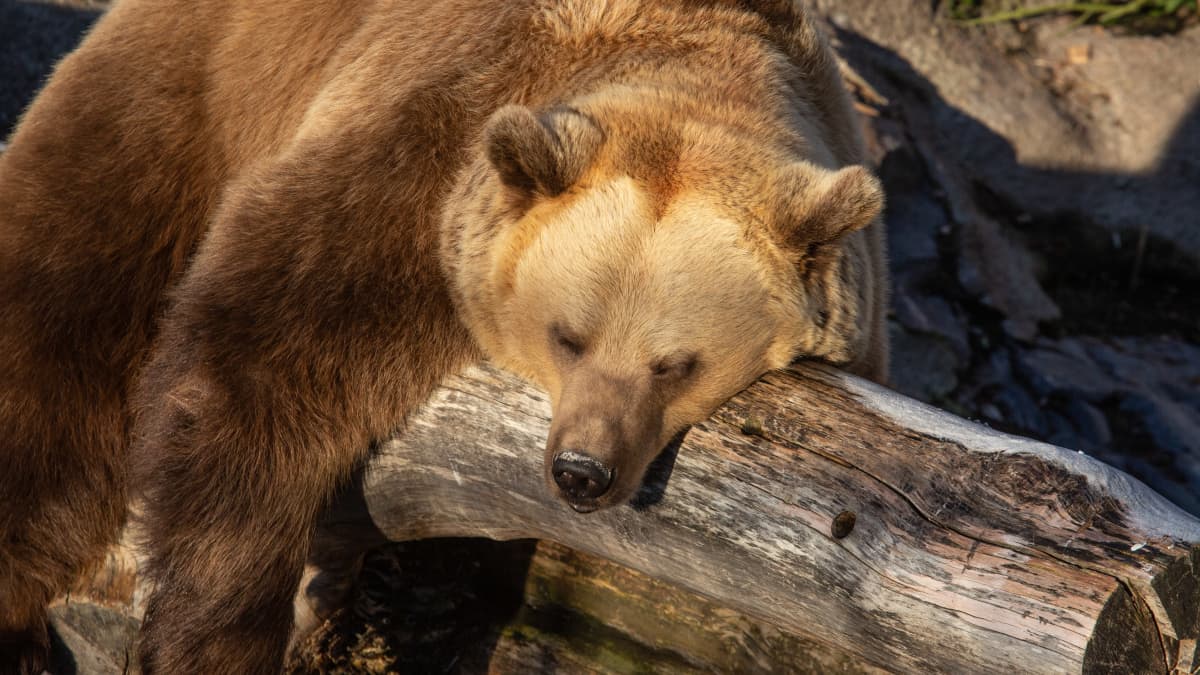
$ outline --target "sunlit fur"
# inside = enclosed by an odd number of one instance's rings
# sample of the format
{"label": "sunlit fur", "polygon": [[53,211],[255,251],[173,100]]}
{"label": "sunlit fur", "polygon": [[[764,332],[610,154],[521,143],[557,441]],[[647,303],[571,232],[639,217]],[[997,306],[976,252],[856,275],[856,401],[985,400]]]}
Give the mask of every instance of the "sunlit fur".
{"label": "sunlit fur", "polygon": [[[720,404],[762,374],[802,357],[823,359],[881,379],[887,341],[876,330],[877,262],[859,248],[881,205],[877,183],[859,169],[836,171],[828,146],[820,137],[800,137],[792,126],[773,131],[794,142],[745,132],[740,109],[709,109],[700,120],[672,115],[679,107],[705,105],[698,93],[685,90],[648,98],[635,89],[617,87],[590,93],[544,124],[552,127],[548,138],[578,136],[580,124],[601,131],[603,142],[563,147],[558,157],[580,175],[558,195],[549,195],[511,171],[480,165],[474,184],[486,187],[453,203],[446,232],[461,234],[454,242],[470,265],[454,268],[459,303],[469,327],[493,360],[543,386],[551,395],[555,419],[544,451],[547,486],[556,490],[550,471],[555,455],[566,450],[582,451],[616,469],[614,485],[600,499],[584,504],[588,509],[622,503],[638,488],[647,465],[678,431],[707,417]],[[515,112],[498,124],[501,145],[538,144],[536,118]],[[694,359],[696,366],[682,376],[655,375],[655,365],[678,358]],[[582,349],[576,354],[557,343],[563,333]],[[548,169],[536,162],[527,169],[534,174]]]}
{"label": "sunlit fur", "polygon": [[[729,215],[716,213],[700,195],[681,194],[657,219],[647,193],[627,176],[587,189],[560,209],[519,257],[510,292],[501,297],[496,314],[500,340],[494,351],[499,362],[530,377],[549,391],[556,416],[545,455],[548,468],[557,452],[576,446],[617,469],[617,480],[602,503],[621,503],[635,490],[649,461],[682,426],[702,420],[715,407],[766,370],[786,364],[793,350],[787,326],[797,324],[795,312],[772,296],[762,265]],[[655,364],[683,353],[698,361],[682,382],[656,382]],[[577,358],[562,353],[550,332],[561,326],[580,340],[585,351]]]}
{"label": "sunlit fur", "polygon": [[[697,419],[763,372],[797,357],[823,359],[880,381],[887,375],[885,270],[878,183],[864,169],[859,132],[832,54],[812,23],[792,0],[204,0],[118,0],[55,73],[24,115],[0,160],[0,672],[40,672],[49,645],[46,608],[119,533],[131,495],[142,497],[147,576],[153,584],[138,652],[147,673],[278,673],[295,622],[292,601],[311,550],[315,518],[376,442],[394,433],[445,377],[486,354],[546,387],[554,397],[554,421],[546,450],[584,449],[616,467],[618,484],[595,507],[619,504],[673,429]],[[579,333],[577,356],[552,331]]]}

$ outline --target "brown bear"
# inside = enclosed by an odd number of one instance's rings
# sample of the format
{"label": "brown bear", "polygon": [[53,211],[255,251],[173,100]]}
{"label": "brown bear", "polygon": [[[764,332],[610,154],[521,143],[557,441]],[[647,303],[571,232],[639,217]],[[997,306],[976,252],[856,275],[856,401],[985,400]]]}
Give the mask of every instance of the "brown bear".
{"label": "brown bear", "polygon": [[280,670],[293,622],[293,602],[319,513],[375,441],[393,433],[445,375],[485,355],[549,390],[555,416],[544,454],[548,486],[579,512],[621,504],[633,494],[648,464],[669,439],[765,372],[800,358],[821,359],[881,381],[887,368],[882,189],[865,169],[855,120],[829,48],[796,4],[787,0],[430,0],[425,2],[120,0],[60,67],[20,122],[0,167],[0,670],[36,673],[46,658],[46,607],[118,533],[130,499],[140,497],[153,591],[139,644],[142,667],[155,673],[268,673]]}

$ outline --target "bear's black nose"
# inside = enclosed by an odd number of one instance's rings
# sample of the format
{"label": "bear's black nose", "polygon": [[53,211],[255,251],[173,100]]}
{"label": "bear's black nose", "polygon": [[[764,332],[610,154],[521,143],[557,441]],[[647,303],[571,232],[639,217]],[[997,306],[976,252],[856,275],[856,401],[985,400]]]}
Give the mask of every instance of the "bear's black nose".
{"label": "bear's black nose", "polygon": [[575,451],[565,451],[556,457],[552,466],[552,472],[556,483],[562,492],[571,500],[595,499],[604,494],[610,486],[613,471],[599,461],[585,454]]}

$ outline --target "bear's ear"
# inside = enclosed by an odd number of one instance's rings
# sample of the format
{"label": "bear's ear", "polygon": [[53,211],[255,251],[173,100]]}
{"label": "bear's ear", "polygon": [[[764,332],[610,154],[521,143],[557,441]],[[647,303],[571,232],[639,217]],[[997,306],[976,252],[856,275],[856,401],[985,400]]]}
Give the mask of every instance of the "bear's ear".
{"label": "bear's ear", "polygon": [[575,183],[592,162],[604,140],[603,133],[593,120],[576,110],[565,107],[556,107],[538,114],[523,106],[508,105],[495,112],[485,128],[484,141],[487,156],[506,185],[527,195],[557,196]]}
{"label": "bear's ear", "polygon": [[767,193],[774,203],[770,216],[785,245],[800,252],[823,244],[835,242],[851,232],[866,227],[881,213],[884,203],[884,192],[878,179],[862,166],[851,166],[835,171],[820,168],[808,163],[799,162],[789,165],[774,175]]}

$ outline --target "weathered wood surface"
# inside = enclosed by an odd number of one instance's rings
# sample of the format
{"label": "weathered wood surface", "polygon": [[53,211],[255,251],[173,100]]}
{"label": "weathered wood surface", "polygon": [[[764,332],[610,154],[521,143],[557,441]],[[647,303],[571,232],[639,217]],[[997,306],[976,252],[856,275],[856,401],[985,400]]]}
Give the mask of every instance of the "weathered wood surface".
{"label": "weathered wood surface", "polygon": [[866,664],[839,645],[816,642],[684,590],[676,584],[656,580],[623,566],[544,540],[539,543],[528,570],[522,609],[506,624],[487,655],[489,671],[504,673],[750,673],[834,675],[881,675],[888,671]]}
{"label": "weathered wood surface", "polygon": [[[828,368],[807,366],[765,377],[685,436],[667,483],[644,492],[643,504],[580,516],[555,500],[542,482],[541,449],[550,416],[546,397],[508,374],[483,366],[448,380],[402,435],[385,444],[365,480],[360,507],[343,509],[331,530],[347,535],[376,528],[393,541],[450,535],[549,539],[670,582],[802,639],[821,651],[892,672],[1200,672],[1200,547],[1200,523],[1127,475],[1075,452],[999,434]],[[830,534],[834,518],[846,511],[856,514],[854,528],[842,539]]]}
{"label": "weathered wood surface", "polygon": [[[1200,593],[1198,589],[1200,522],[1121,472],[1071,451],[998,434],[827,368],[806,367],[794,373],[770,374],[687,434],[659,503],[580,516],[555,501],[542,483],[541,449],[550,414],[545,397],[508,375],[483,367],[449,380],[405,434],[387,444],[365,484],[366,503],[375,524],[392,540],[445,536],[532,537],[556,541],[676,583],[814,640],[844,647],[867,663],[908,672],[999,672],[1164,671],[1183,663],[1194,669]],[[855,529],[843,540],[831,537],[831,522],[842,510],[857,513]]]}

